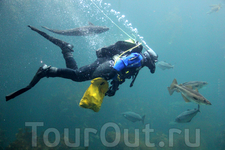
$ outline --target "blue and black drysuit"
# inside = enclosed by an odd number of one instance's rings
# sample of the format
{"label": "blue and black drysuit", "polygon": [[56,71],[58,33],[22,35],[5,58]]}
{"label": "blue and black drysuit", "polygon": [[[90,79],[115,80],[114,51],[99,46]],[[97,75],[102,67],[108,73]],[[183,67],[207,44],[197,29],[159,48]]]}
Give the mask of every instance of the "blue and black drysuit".
{"label": "blue and black drysuit", "polygon": [[117,56],[130,49],[136,46],[136,44],[123,41],[119,41],[114,44],[107,47],[104,47],[96,51],[97,59],[92,64],[84,66],[80,68],[78,68],[76,63],[73,57],[68,57],[68,53],[64,54],[64,56],[67,66],[67,68],[58,68],[56,74],[51,74],[47,76],[54,77],[54,76],[58,77],[61,77],[71,79],[71,80],[80,82],[82,81],[91,80],[98,77],[101,77],[107,80],[111,80],[112,78],[111,86],[106,94],[106,95],[111,96],[113,96],[118,88],[119,84],[122,84],[125,80],[126,79],[130,79],[131,77],[135,77],[140,69],[144,66],[144,61],[143,57],[141,53],[143,47],[140,45],[130,51],[119,57]]}
{"label": "blue and black drysuit", "polygon": [[[143,46],[141,45],[136,46],[136,43],[132,43],[124,41],[119,41],[114,44],[107,47],[104,47],[96,51],[97,59],[91,64],[78,68],[77,64],[73,57],[72,50],[73,46],[70,44],[50,36],[47,34],[33,27],[29,26],[32,30],[38,33],[53,43],[61,48],[66,64],[66,68],[58,68],[45,65],[39,68],[39,69],[32,80],[28,86],[13,93],[5,97],[7,101],[25,92],[30,89],[38,83],[41,78],[46,77],[59,77],[74,80],[72,81],[80,82],[95,79],[93,78],[101,77],[107,80],[112,80],[111,85],[106,95],[113,96],[118,88],[119,84],[121,84],[127,79],[133,78],[131,85],[132,87],[133,82],[137,75],[139,71],[142,67],[146,66],[150,69],[151,73],[155,73],[155,62],[151,58],[150,54],[146,53],[141,53]],[[120,55],[129,49],[133,49],[119,57],[114,57]]]}

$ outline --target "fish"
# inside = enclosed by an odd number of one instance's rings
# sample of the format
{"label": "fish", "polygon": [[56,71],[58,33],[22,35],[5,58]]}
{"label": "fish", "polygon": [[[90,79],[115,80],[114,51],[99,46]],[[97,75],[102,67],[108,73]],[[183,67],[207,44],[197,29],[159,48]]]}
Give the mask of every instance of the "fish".
{"label": "fish", "polygon": [[216,4],[218,5],[210,5],[210,7],[212,7],[210,11],[206,13],[209,14],[210,14],[214,12],[218,12],[222,7],[222,5],[220,4]]}
{"label": "fish", "polygon": [[185,82],[180,85],[187,86],[191,86],[193,90],[194,89],[198,89],[198,90],[202,88],[208,84],[207,82],[203,81],[191,81],[189,82]]}
{"label": "fish", "polygon": [[183,98],[185,101],[186,102],[192,102],[202,105],[212,105],[210,101],[209,101],[202,95],[198,92],[198,89],[193,90],[191,86],[187,86],[179,85],[178,84],[176,79],[174,79],[172,83],[168,89],[170,95],[171,95],[175,92],[173,91],[180,92],[181,92],[181,94]]}
{"label": "fish", "polygon": [[93,25],[90,21],[88,26],[85,26],[81,27],[65,30],[57,30],[51,29],[47,27],[43,26],[41,27],[51,32],[62,35],[71,36],[86,36],[98,34],[105,32],[109,30],[109,28],[104,26],[97,26]]}
{"label": "fish", "polygon": [[174,67],[174,65],[171,65],[171,64],[164,61],[159,61],[157,64],[157,66],[163,70],[168,69],[173,69]]}
{"label": "fish", "polygon": [[192,121],[190,120],[192,120],[194,116],[196,116],[197,113],[200,112],[200,105],[198,105],[198,110],[197,108],[190,110],[189,108],[188,110],[183,112],[179,115],[176,117],[175,122],[180,123],[187,123]]}
{"label": "fish", "polygon": [[125,112],[121,114],[128,120],[132,122],[141,121],[142,121],[143,125],[144,123],[145,115],[142,116],[142,117],[138,114],[134,112],[128,111],[129,112]]}

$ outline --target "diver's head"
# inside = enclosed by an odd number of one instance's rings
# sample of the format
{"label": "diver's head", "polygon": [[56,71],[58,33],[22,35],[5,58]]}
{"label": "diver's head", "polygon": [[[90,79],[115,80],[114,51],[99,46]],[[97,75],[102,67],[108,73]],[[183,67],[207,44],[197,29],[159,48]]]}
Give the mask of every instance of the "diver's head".
{"label": "diver's head", "polygon": [[155,63],[157,62],[158,56],[154,56],[148,51],[150,50],[146,50],[143,54],[145,58],[144,61],[144,66],[147,66],[150,70],[151,73],[154,73],[155,71]]}

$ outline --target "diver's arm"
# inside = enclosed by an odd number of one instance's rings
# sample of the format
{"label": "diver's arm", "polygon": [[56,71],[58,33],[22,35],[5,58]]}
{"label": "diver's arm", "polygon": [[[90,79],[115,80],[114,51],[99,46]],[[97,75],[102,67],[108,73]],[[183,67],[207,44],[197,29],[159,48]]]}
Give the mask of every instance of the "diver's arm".
{"label": "diver's arm", "polygon": [[118,80],[112,80],[111,83],[111,87],[110,85],[109,89],[105,94],[105,95],[110,97],[115,95],[116,91],[120,89],[118,88],[120,83],[119,82]]}

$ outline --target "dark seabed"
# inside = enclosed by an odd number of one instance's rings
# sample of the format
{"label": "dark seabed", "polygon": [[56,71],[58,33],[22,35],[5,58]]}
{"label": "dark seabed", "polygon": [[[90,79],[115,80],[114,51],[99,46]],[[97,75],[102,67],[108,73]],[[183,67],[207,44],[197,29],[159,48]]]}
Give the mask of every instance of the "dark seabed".
{"label": "dark seabed", "polygon": [[[87,145],[89,150],[106,149],[114,149],[118,150],[127,149],[150,149],[155,150],[164,149],[186,150],[190,149],[201,150],[225,150],[225,144],[225,53],[225,9],[223,8],[225,1],[219,0],[199,0],[195,1],[185,0],[93,0],[99,8],[129,35],[134,34],[138,41],[146,42],[159,56],[159,61],[165,61],[174,65],[174,69],[162,70],[158,67],[153,75],[146,67],[141,70],[132,88],[128,87],[132,79],[125,82],[113,97],[105,97],[100,111],[96,113],[91,110],[79,107],[79,102],[85,91],[90,86],[90,81],[82,82],[76,82],[59,78],[43,78],[33,89],[7,102],[5,100],[6,95],[28,85],[39,67],[43,64],[64,68],[65,63],[59,48],[28,28],[27,24],[33,26],[51,35],[68,42],[74,45],[74,57],[80,67],[92,63],[96,58],[96,50],[104,46],[113,44],[119,40],[125,40],[130,38],[120,30],[105,16],[95,6],[90,0],[0,0],[0,64],[1,68],[0,75],[1,86],[0,91],[0,149],[14,150],[37,149],[57,149],[83,149]],[[190,81],[205,81],[209,84],[198,91],[211,102],[212,106],[201,105],[200,112],[194,117],[190,123],[172,124],[175,118],[185,110],[197,108],[197,104],[185,102],[180,93],[175,92],[171,97],[167,89],[172,82],[175,77],[179,84]],[[44,26],[54,29],[69,29],[88,25],[88,22],[101,26],[106,26],[111,29],[104,33],[92,36],[81,37],[57,35],[42,28]],[[145,125],[140,122],[131,122],[123,117],[122,112],[132,111],[145,116]],[[222,8],[217,12],[207,14],[212,8],[208,6],[222,3]]]}

